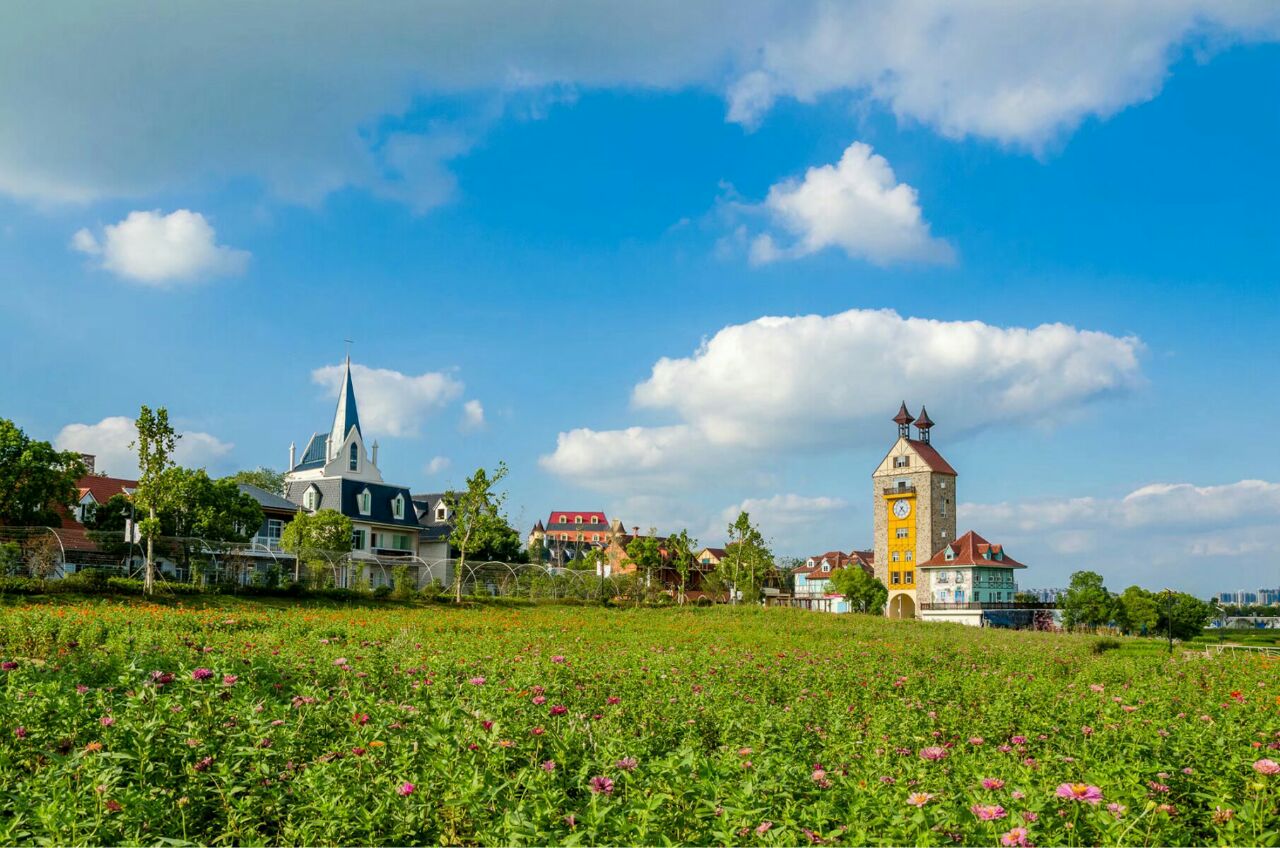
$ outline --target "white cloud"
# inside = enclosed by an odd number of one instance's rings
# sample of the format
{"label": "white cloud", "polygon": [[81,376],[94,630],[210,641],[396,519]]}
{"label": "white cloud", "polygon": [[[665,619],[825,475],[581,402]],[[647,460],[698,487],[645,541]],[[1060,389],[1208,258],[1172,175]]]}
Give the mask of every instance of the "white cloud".
{"label": "white cloud", "polygon": [[[749,498],[724,508],[710,530],[715,531],[710,537],[723,539],[727,527],[744,511],[748,513],[752,522],[773,546],[777,555],[813,547],[814,536],[830,535],[832,526],[843,523],[850,525],[849,531],[861,539],[865,536],[866,528],[852,526],[852,522],[842,522],[838,519],[849,517],[850,506],[843,498],[824,496],[805,496],[794,494],[778,494],[767,498]],[[846,538],[837,542],[836,547],[846,551],[857,544],[855,540]]]}
{"label": "white cloud", "polygon": [[986,427],[1055,422],[1097,399],[1129,391],[1140,383],[1140,340],[1058,324],[1005,328],[984,323],[905,318],[892,311],[853,310],[829,316],[767,317],[723,328],[688,357],[658,360],[649,378],[633,388],[635,407],[682,419],[673,425],[602,431],[580,428],[559,434],[555,451],[539,460],[546,470],[596,488],[667,485],[706,471],[724,472],[776,463],[782,455],[875,444],[883,440],[887,421],[903,398],[928,404],[940,430],[952,438]]}
{"label": "white cloud", "polygon": [[[123,416],[111,416],[93,424],[73,423],[62,428],[53,441],[58,450],[72,450],[95,455],[95,469],[113,476],[132,478],[138,474],[137,454],[129,446],[136,438],[137,432],[134,420]],[[186,467],[201,467],[221,470],[222,461],[229,457],[234,445],[203,432],[188,431],[182,433],[176,444],[173,458],[176,464]]]}
{"label": "white cloud", "polygon": [[104,226],[101,240],[86,228],[76,231],[71,242],[71,248],[97,259],[102,268],[122,278],[146,285],[163,287],[176,282],[191,282],[202,278],[243,273],[250,256],[248,252],[217,244],[215,230],[201,213],[180,209],[165,216],[159,211],[134,211],[118,224]]}
{"label": "white cloud", "polygon": [[[810,101],[832,91],[886,107],[905,120],[923,123],[953,137],[973,135],[1035,148],[1092,116],[1105,116],[1154,96],[1185,45],[1213,49],[1242,40],[1275,38],[1280,11],[1268,0],[1171,0],[1153,5],[1094,0],[1052,4],[977,0],[968,3],[778,0],[640,3],[592,0],[555,4],[509,2],[356,5],[322,0],[309,4],[308,26],[298,28],[294,6],[260,3],[249,28],[232,8],[212,3],[179,16],[147,14],[141,5],[86,3],[73,9],[32,6],[7,16],[0,35],[0,111],[7,131],[0,135],[0,193],[49,202],[135,196],[241,178],[259,181],[275,196],[309,203],[339,189],[357,187],[425,209],[450,197],[454,182],[446,167],[516,101],[541,102],[546,94],[584,88],[703,89],[726,92],[730,120],[757,123],[780,96]],[[405,116],[444,97],[463,118],[423,123]],[[56,26],[56,15],[75,17],[76,27]]]}
{"label": "white cloud", "polygon": [[463,414],[459,425],[462,430],[467,431],[474,431],[483,428],[486,422],[484,408],[480,401],[473,399],[465,402],[463,406]]}
{"label": "white cloud", "polygon": [[1280,484],[1259,480],[1243,480],[1230,484],[1199,486],[1188,483],[1146,485],[1118,498],[1086,497],[988,504],[961,503],[957,516],[963,528],[972,528],[990,540],[1009,543],[1011,555],[1035,567],[1022,582],[1028,586],[1065,585],[1071,571],[1085,569],[1103,572],[1116,591],[1134,583],[1151,587],[1170,585],[1207,595],[1219,591],[1276,584],[1272,560],[1265,554],[1280,549]]}
{"label": "white cloud", "polygon": [[768,216],[772,225],[788,234],[791,244],[779,246],[771,233],[758,234],[751,243],[750,258],[754,265],[806,256],[830,247],[838,247],[852,258],[865,259],[880,266],[902,261],[949,262],[955,257],[949,244],[932,237],[922,214],[914,187],[897,181],[891,166],[868,145],[857,141],[845,150],[838,164],[809,168],[802,180],[789,180],[772,186],[760,209]]}
{"label": "white cloud", "polygon": [[[368,435],[412,436],[417,434],[424,419],[446,406],[463,392],[463,383],[442,372],[427,372],[416,376],[389,369],[372,368],[359,364],[351,364],[351,371],[363,432]],[[342,386],[346,366],[338,364],[318,368],[312,371],[312,382],[324,387],[332,397],[336,398]]]}
{"label": "white cloud", "polygon": [[425,473],[429,475],[434,475],[448,469],[451,465],[451,460],[443,456],[435,456],[425,466]]}

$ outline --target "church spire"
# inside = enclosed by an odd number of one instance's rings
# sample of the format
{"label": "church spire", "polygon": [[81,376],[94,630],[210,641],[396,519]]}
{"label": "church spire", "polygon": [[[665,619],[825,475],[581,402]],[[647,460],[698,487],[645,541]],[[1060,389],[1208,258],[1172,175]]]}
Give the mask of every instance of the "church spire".
{"label": "church spire", "polygon": [[329,440],[331,453],[340,449],[353,427],[362,435],[359,420],[354,389],[351,376],[351,366],[349,354],[346,359],[344,377],[337,403],[334,421]]}

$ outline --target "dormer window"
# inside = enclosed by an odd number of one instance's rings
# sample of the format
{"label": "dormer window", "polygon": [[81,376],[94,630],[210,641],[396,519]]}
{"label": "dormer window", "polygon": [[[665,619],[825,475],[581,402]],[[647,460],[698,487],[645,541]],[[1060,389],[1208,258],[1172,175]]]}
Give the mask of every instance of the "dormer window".
{"label": "dormer window", "polygon": [[396,519],[404,519],[404,498],[402,494],[398,494],[392,501],[392,506],[393,514]]}
{"label": "dormer window", "polygon": [[893,466],[895,468],[903,468],[909,466],[909,456],[904,455],[894,457]]}
{"label": "dormer window", "polygon": [[583,520],[583,519],[581,515],[577,515],[575,518],[575,523],[577,524],[581,524]]}
{"label": "dormer window", "polygon": [[361,515],[369,515],[371,511],[371,492],[366,488],[358,495],[358,508]]}
{"label": "dormer window", "polygon": [[447,518],[447,507],[441,502],[436,508],[435,513],[435,521],[445,521]]}
{"label": "dormer window", "polygon": [[359,460],[357,444],[353,442],[350,446],[349,453],[349,471],[357,471]]}
{"label": "dormer window", "polygon": [[598,522],[598,516],[591,516],[590,521],[591,524],[597,524]]}
{"label": "dormer window", "polygon": [[955,558],[955,552],[949,546],[945,552],[945,560],[950,561]]}
{"label": "dormer window", "polygon": [[306,509],[310,511],[315,511],[318,507],[320,500],[319,491],[314,487],[310,487],[305,493],[303,497],[303,504]]}
{"label": "dormer window", "polygon": [[830,564],[826,562],[822,563],[822,571],[825,573],[830,572],[831,568]]}

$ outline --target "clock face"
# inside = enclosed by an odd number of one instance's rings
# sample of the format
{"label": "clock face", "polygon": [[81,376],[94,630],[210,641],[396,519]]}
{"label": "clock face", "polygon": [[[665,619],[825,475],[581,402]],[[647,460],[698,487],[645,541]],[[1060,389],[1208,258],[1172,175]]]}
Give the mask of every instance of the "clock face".
{"label": "clock face", "polygon": [[907,518],[911,510],[911,505],[908,500],[902,499],[895,502],[893,506],[893,514],[899,519],[903,519]]}

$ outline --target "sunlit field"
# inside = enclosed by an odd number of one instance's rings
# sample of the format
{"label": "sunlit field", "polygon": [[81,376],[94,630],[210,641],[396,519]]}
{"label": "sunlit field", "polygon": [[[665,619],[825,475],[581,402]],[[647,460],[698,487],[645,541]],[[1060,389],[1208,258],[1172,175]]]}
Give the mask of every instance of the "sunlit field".
{"label": "sunlit field", "polygon": [[86,602],[0,606],[0,843],[114,844],[174,840],[219,844],[543,844],[547,843],[842,844],[1276,844],[1280,839],[1280,666],[1272,659],[1120,650],[1095,655],[1093,638],[981,630],[782,610],[614,610],[590,607],[499,608],[271,606],[231,601],[213,608]]}

